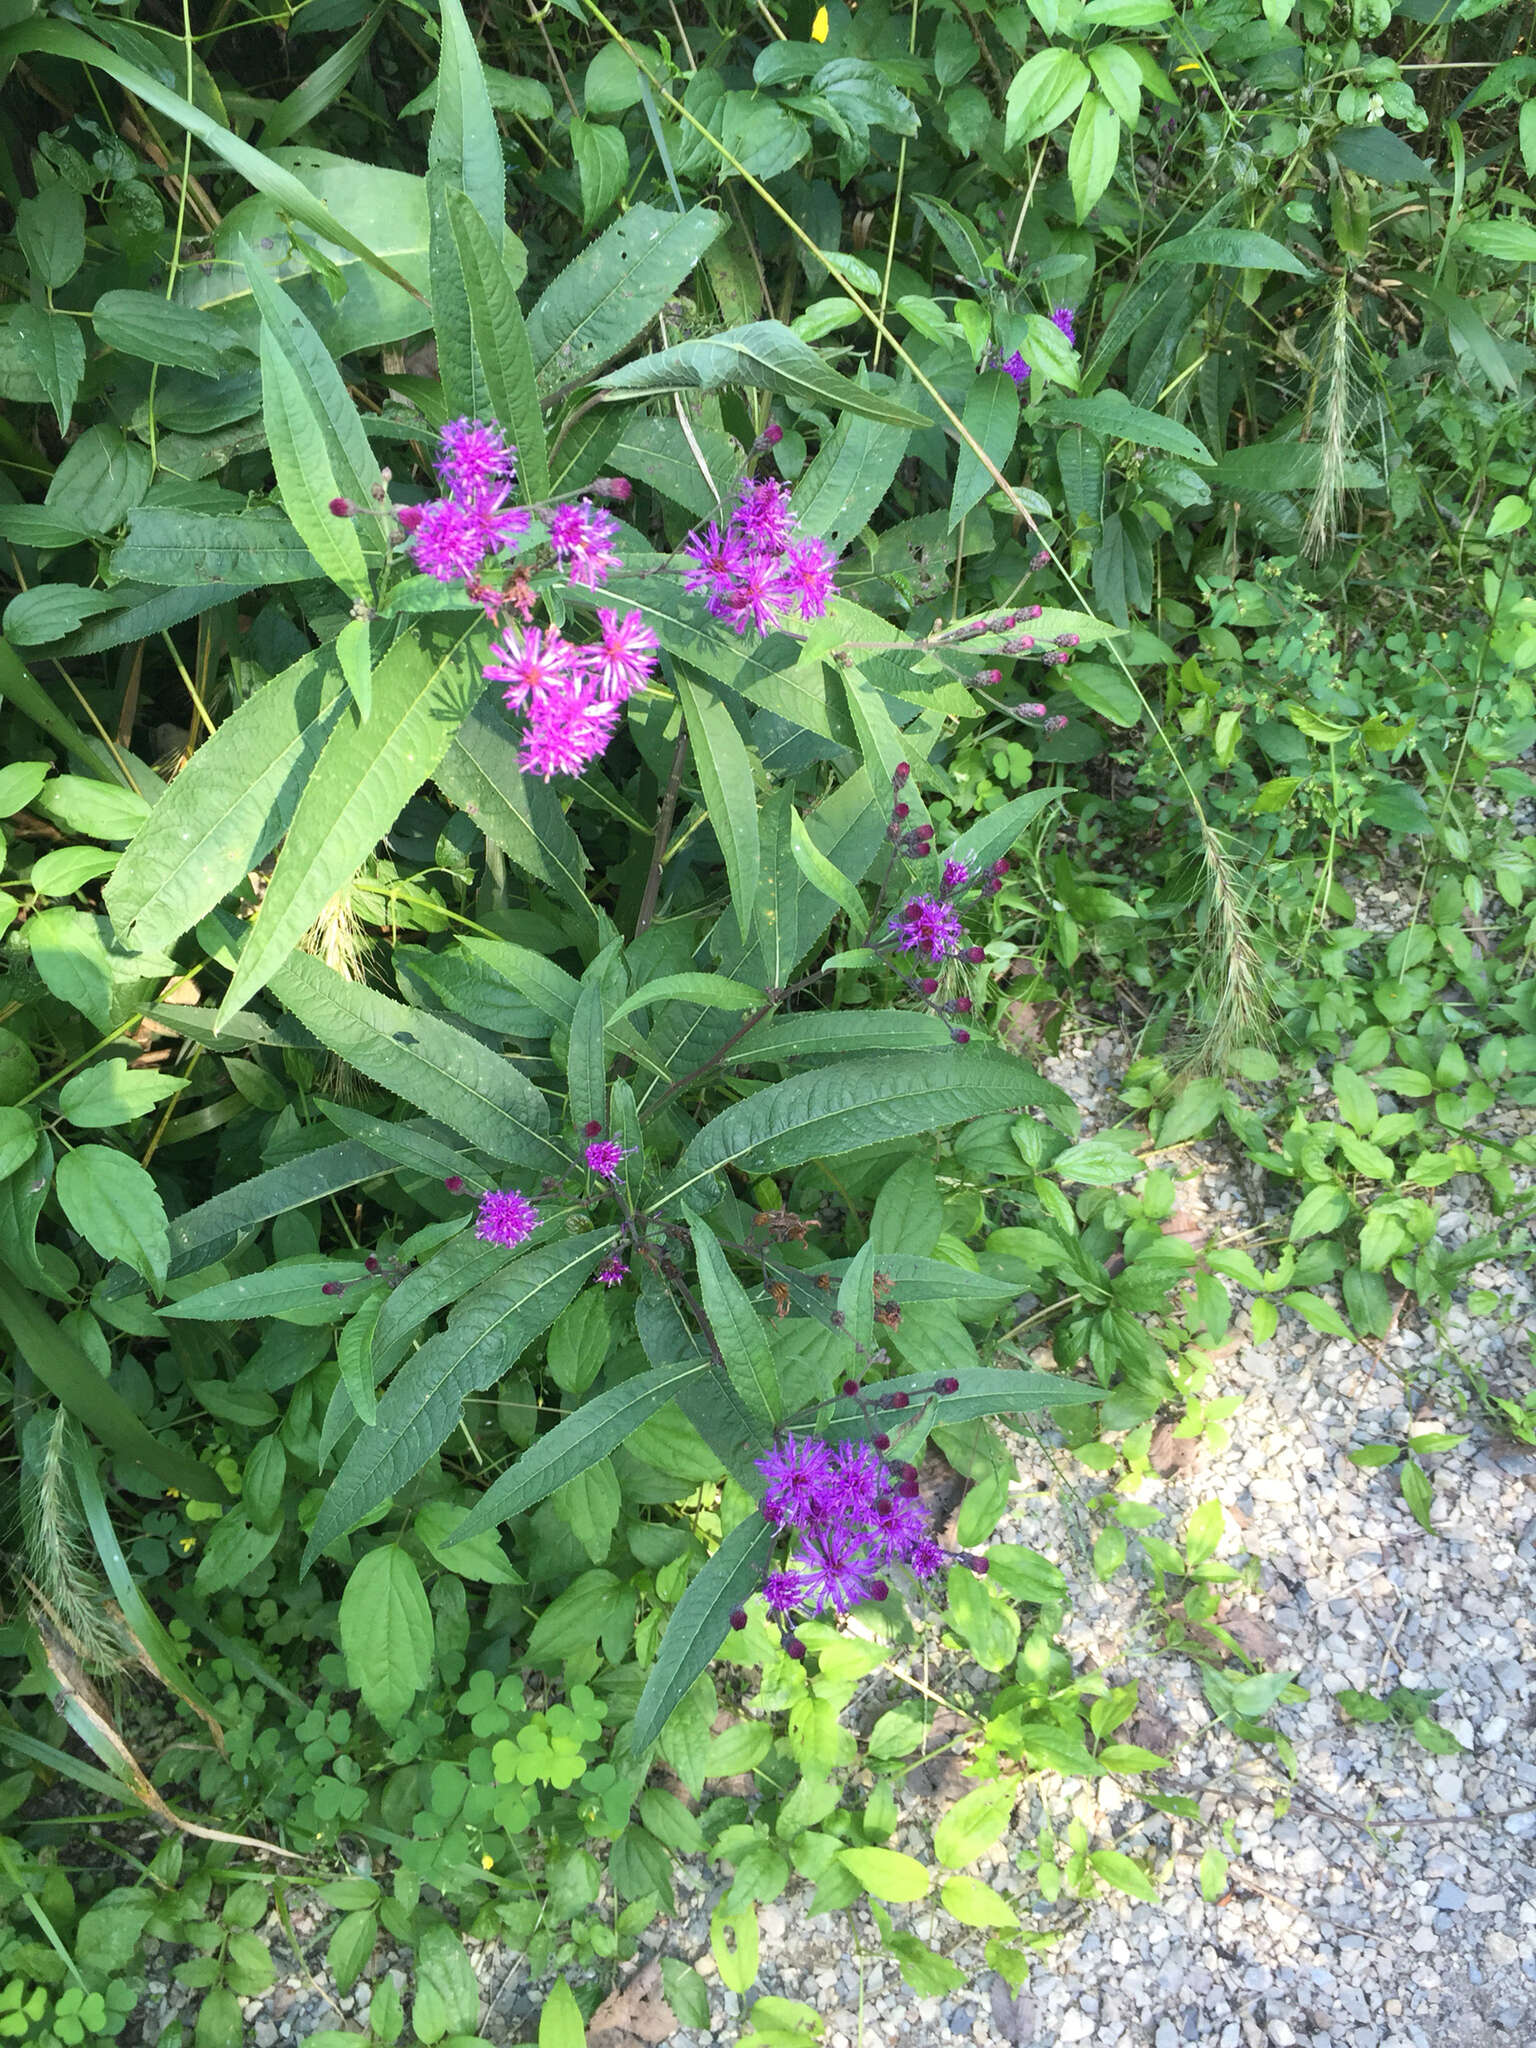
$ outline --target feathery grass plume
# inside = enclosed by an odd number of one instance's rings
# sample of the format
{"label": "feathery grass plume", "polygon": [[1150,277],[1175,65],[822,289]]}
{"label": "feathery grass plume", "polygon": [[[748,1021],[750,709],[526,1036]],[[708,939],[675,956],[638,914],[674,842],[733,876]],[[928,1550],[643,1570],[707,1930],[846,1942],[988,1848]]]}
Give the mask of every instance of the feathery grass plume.
{"label": "feathery grass plume", "polygon": [[1352,453],[1351,436],[1355,394],[1351,355],[1351,319],[1348,275],[1335,279],[1330,311],[1314,367],[1308,399],[1306,434],[1320,448],[1321,461],[1303,534],[1303,550],[1314,562],[1327,552],[1336,535],[1343,501],[1346,469]]}
{"label": "feathery grass plume", "polygon": [[[372,937],[363,930],[354,910],[350,888],[345,888],[332,897],[299,944],[348,982],[361,983],[366,980],[368,963],[373,947]],[[356,1100],[361,1092],[354,1071],[343,1062],[331,1056],[320,1079],[321,1091],[343,1101]]]}
{"label": "feathery grass plume", "polygon": [[74,1429],[62,1407],[30,1424],[21,1493],[24,1575],[34,1598],[85,1666],[116,1672],[133,1661],[133,1652],[108,1603],[107,1595],[93,1570],[83,1532],[83,1518],[70,1466],[75,1450]]}
{"label": "feathery grass plume", "polygon": [[1235,858],[1202,812],[1198,816],[1206,886],[1199,914],[1204,944],[1196,977],[1197,1036],[1181,1066],[1218,1073],[1227,1071],[1237,1048],[1265,1043],[1271,1034],[1273,1009],[1269,971],[1255,941],[1250,894],[1242,881]]}

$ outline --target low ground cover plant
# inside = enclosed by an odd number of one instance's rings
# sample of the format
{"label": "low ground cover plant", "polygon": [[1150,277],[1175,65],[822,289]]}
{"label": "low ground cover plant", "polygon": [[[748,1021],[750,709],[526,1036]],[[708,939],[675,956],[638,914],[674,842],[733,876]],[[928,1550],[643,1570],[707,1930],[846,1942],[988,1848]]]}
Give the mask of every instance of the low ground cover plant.
{"label": "low ground cover plant", "polygon": [[[1288,1768],[1293,1673],[1257,1669],[1220,1625],[1221,1588],[1252,1574],[1213,1500],[1174,1530],[1146,1492],[1154,1430],[1216,1438],[1243,1425],[1221,1348],[1301,1321],[1350,1342],[1437,1317],[1528,1223],[1535,1064],[1528,292],[1536,122],[1518,21],[1478,0],[1328,8],[1306,0],[1033,0],[1029,8],[508,7],[38,8],[0,9],[8,233],[0,276],[0,1291],[8,1417],[0,2034],[75,2045],[132,2025],[152,1954],[192,1998],[171,2030],[205,2048],[236,2041],[319,1905],[327,1984],[373,1983],[369,2040],[473,2041],[481,2007],[468,1941],[506,1944],[551,1991],[540,2040],[574,2043],[697,1857],[721,1876],[710,1936],[722,1984],[753,1992],[760,1907],[803,1880],[819,1913],[862,1906],[915,1994],[954,1989],[962,1941],[1016,1989],[1050,1935],[1027,1901],[1157,1895],[1154,1847],[1093,1837],[1063,1797],[1012,1854],[1026,1897],[970,1867],[1010,1832],[1022,1788],[1124,1773],[1150,1812],[1199,1819],[1129,1732],[1138,1690],[1075,1667],[1058,1640],[1074,1574],[1136,1571],[1169,1641],[1203,1656],[1212,1713]],[[1093,1490],[1082,1556],[1054,1561],[1010,1538],[1017,1431],[1042,1433]],[[1197,1246],[1169,1226],[1197,1142],[1255,1174],[1269,1222],[1248,1242]],[[1041,1068],[1065,1041],[1115,1025],[1137,1052],[1092,1118]],[[1436,1369],[1474,1427],[1530,1439],[1531,1396],[1443,1348]],[[950,1743],[968,1778],[919,1857],[894,1847],[909,1772]],[[1432,1532],[1434,1461],[1457,1433],[1355,1447]],[[705,1980],[669,1954],[663,1991],[679,2025],[712,2018]],[[1426,1697],[1340,1703],[1445,1745]],[[814,2039],[818,2016],[762,1998],[747,2039]],[[1453,1251],[1436,1232],[1451,1187],[1488,1223]],[[916,1645],[937,1657],[952,1718],[906,1676]],[[891,1909],[933,1897],[949,1935],[921,1941]],[[1219,1897],[1231,1841],[1210,1835],[1200,1884]],[[868,1726],[849,1711],[877,1674],[891,1701]]]}

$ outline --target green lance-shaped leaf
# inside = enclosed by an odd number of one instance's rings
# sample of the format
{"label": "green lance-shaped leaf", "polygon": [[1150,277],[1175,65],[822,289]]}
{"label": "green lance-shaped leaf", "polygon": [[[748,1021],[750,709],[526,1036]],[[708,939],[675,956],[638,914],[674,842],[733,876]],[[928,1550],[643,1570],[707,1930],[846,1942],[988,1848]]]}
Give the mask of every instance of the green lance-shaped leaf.
{"label": "green lance-shaped leaf", "polygon": [[389,1292],[372,1338],[371,1359],[376,1383],[386,1376],[405,1356],[411,1337],[430,1316],[455,1303],[508,1266],[516,1254],[501,1246],[481,1240],[468,1228],[439,1249]]}
{"label": "green lance-shaped leaf", "polygon": [[[1017,440],[1020,405],[1019,393],[1011,377],[1001,370],[988,370],[978,375],[965,401],[962,423],[997,468],[1001,470]],[[953,530],[992,486],[992,477],[969,444],[960,444],[949,512],[949,526]]]}
{"label": "green lance-shaped leaf", "polygon": [[112,1451],[154,1473],[158,1479],[193,1499],[227,1505],[229,1493],[217,1476],[200,1462],[153,1435],[85,1355],[32,1298],[5,1275],[0,1275],[0,1324],[37,1379],[94,1437]]}
{"label": "green lance-shaped leaf", "polygon": [[793,493],[796,520],[803,531],[821,537],[838,553],[861,533],[892,483],[910,441],[910,429],[846,413],[799,480]]}
{"label": "green lance-shaped leaf", "polygon": [[338,1058],[463,1136],[468,1143],[496,1159],[548,1173],[564,1174],[571,1162],[548,1136],[549,1110],[542,1096],[513,1065],[446,1021],[347,980],[307,954],[299,953],[272,977],[272,994]]}
{"label": "green lance-shaped leaf", "polygon": [[583,982],[570,1025],[567,1058],[567,1075],[570,1122],[579,1131],[590,1122],[606,1126],[606,1056],[604,1048],[604,1005],[600,982],[594,979]]}
{"label": "green lance-shaped leaf", "polygon": [[1256,230],[1210,227],[1203,227],[1155,245],[1144,258],[1145,268],[1170,264],[1191,265],[1209,264],[1223,267],[1275,270],[1305,277],[1313,276],[1313,269],[1278,241]]}
{"label": "green lance-shaped leaf", "polygon": [[[327,461],[323,416],[264,322],[260,342],[263,388],[263,421],[283,506],[322,573],[351,599],[365,601],[371,588],[358,529],[350,517],[336,515],[330,507],[346,497]],[[366,716],[366,703],[358,708]]]}
{"label": "green lance-shaped leaf", "polygon": [[780,1081],[725,1110],[690,1141],[664,1202],[675,1203],[717,1170],[731,1163],[748,1173],[767,1173],[818,1157],[912,1136],[990,1112],[1031,1106],[1070,1111],[1070,1099],[1019,1059],[997,1050],[974,1046],[929,1056],[898,1056],[856,1061]]}
{"label": "green lance-shaped leaf", "polygon": [[449,1540],[448,1546],[504,1523],[535,1506],[562,1485],[585,1472],[626,1441],[636,1427],[709,1369],[703,1359],[693,1362],[657,1367],[595,1396],[539,1438],[475,1502]]}
{"label": "green lance-shaped leaf", "polygon": [[445,1179],[471,1170],[465,1154],[414,1127],[377,1118],[346,1104],[317,1099],[314,1106],[341,1131],[365,1144],[390,1163],[433,1178]]}
{"label": "green lance-shaped leaf", "polygon": [[798,813],[791,811],[789,820],[791,852],[796,865],[809,883],[842,909],[848,917],[855,940],[862,934],[867,922],[866,912],[855,884],[830,862],[815,844]]}
{"label": "green lance-shaped leaf", "polygon": [[178,1279],[222,1258],[236,1247],[241,1237],[272,1218],[306,1206],[390,1170],[390,1159],[365,1143],[351,1142],[324,1146],[236,1185],[170,1222],[168,1229],[171,1252],[167,1278]]}
{"label": "green lance-shaped leaf", "polygon": [[781,1392],[766,1329],[713,1232],[703,1220],[685,1209],[696,1255],[701,1303],[732,1387],[750,1421],[753,1438],[762,1440],[771,1434],[782,1413]]}
{"label": "green lance-shaped leaf", "polygon": [[774,1529],[755,1514],[736,1525],[685,1591],[668,1624],[639,1703],[632,1729],[632,1746],[638,1755],[650,1748],[680,1700],[713,1659],[729,1631],[731,1613],[758,1590],[774,1539]]}
{"label": "green lance-shaped leaf", "polygon": [[[923,1416],[928,1425],[953,1424],[983,1416],[1034,1414],[1060,1407],[1092,1405],[1104,1399],[1104,1389],[1045,1373],[982,1367],[960,1367],[950,1375],[960,1383],[955,1393],[935,1396],[933,1377],[909,1376],[880,1382],[881,1397],[905,1393],[913,1404],[923,1403]],[[862,1413],[856,1401],[840,1399],[827,1414],[828,1426],[858,1421]]]}
{"label": "green lance-shaped leaf", "polygon": [[687,722],[694,760],[717,841],[724,858],[740,935],[744,942],[752,926],[760,869],[757,795],[749,753],[726,706],[679,672],[676,683]]}
{"label": "green lance-shaped leaf", "polygon": [[1175,454],[1188,461],[1210,466],[1215,460],[1203,441],[1188,427],[1135,404],[1119,392],[1104,392],[1081,398],[1053,398],[1038,408],[1033,416],[1036,423],[1049,426],[1058,422],[1086,427],[1106,439],[1120,439]]}
{"label": "green lance-shaped leaf", "polygon": [[547,451],[530,344],[511,279],[492,234],[467,195],[451,189],[446,194],[447,217],[460,270],[471,344],[491,414],[517,448],[520,493],[531,502],[547,498],[550,488]]}
{"label": "green lance-shaped leaf", "polygon": [[951,1046],[950,1027],[940,1019],[925,1013],[896,1011],[803,1012],[771,1018],[754,1027],[740,1043],[738,1058],[750,1065],[804,1058],[947,1049]]}
{"label": "green lance-shaped leaf", "polygon": [[645,1009],[654,1011],[669,1003],[682,1003],[706,1008],[738,1012],[755,1008],[764,1001],[764,990],[722,975],[697,972],[685,972],[660,977],[648,982],[621,1003],[608,1015],[608,1030],[636,1010]]}
{"label": "green lance-shaped leaf", "polygon": [[325,1296],[324,1289],[329,1283],[352,1285],[367,1278],[361,1259],[349,1261],[300,1257],[192,1292],[162,1307],[160,1314],[174,1320],[240,1322],[270,1316],[312,1324],[339,1319],[345,1308],[341,1296]]}
{"label": "green lance-shaped leaf", "polygon": [[341,1381],[358,1419],[364,1426],[372,1426],[376,1419],[377,1403],[371,1347],[375,1329],[388,1295],[381,1290],[370,1294],[340,1328],[337,1340],[337,1357]]}
{"label": "green lance-shaped leaf", "polygon": [[[264,341],[292,374],[292,390],[319,435],[324,449],[323,466],[335,485],[330,495],[340,494],[364,506],[373,503],[373,492],[380,482],[379,466],[339,368],[311,322],[242,240],[238,251],[260,318]],[[277,468],[280,489],[284,484],[284,469]]]}
{"label": "green lance-shaped leaf", "polygon": [[527,1253],[462,1300],[443,1332],[427,1341],[394,1378],[379,1404],[375,1425],[357,1438],[321,1505],[305,1553],[304,1570],[325,1547],[403,1486],[430,1459],[458,1423],[464,1400],[508,1373],[531,1341],[546,1330],[617,1240],[610,1232],[561,1239]]}
{"label": "green lance-shaped leaf", "polygon": [[777,391],[802,405],[827,407],[895,424],[923,429],[932,423],[926,416],[886,396],[864,388],[830,368],[816,351],[779,321],[760,321],[704,339],[686,341],[639,359],[597,380],[596,388],[612,399],[737,386]]}
{"label": "green lance-shaped leaf", "polygon": [[563,901],[595,925],[595,916],[582,887],[587,860],[550,784],[521,775],[515,733],[493,700],[478,702],[454,736],[436,771],[437,786],[523,871],[552,889]]}
{"label": "green lance-shaped leaf", "polygon": [[162,507],[144,506],[130,513],[127,535],[112,554],[113,574],[124,581],[154,585],[227,585],[231,594],[262,584],[312,580],[322,567],[290,519],[275,507],[263,507],[233,515],[203,515]]}
{"label": "green lance-shaped leaf", "polygon": [[166,790],[120,860],[103,894],[118,935],[139,950],[161,951],[213,909],[266,854],[287,829],[308,774],[344,705],[342,676],[328,649],[313,650],[265,685],[228,717]]}
{"label": "green lance-shaped leaf", "polygon": [[448,0],[442,10],[441,52],[435,113],[428,147],[429,268],[439,369],[449,416],[493,417],[495,409],[473,329],[466,278],[450,215],[450,195],[459,192],[490,238],[505,233],[505,171],[499,135],[482,68],[459,0]]}
{"label": "green lance-shaped leaf", "polygon": [[628,346],[655,318],[727,224],[724,214],[701,206],[680,214],[642,204],[632,207],[553,280],[532,308],[528,320],[529,340],[541,388],[586,382]]}
{"label": "green lance-shaped leaf", "polygon": [[947,851],[947,858],[965,863],[973,876],[978,875],[1013,848],[1027,825],[1060,794],[1054,790],[1038,790],[1029,792],[980,819],[957,839]]}
{"label": "green lance-shaped leaf", "polygon": [[226,1019],[263,986],[392,825],[405,803],[442,758],[455,728],[484,686],[464,652],[469,629],[453,634],[402,637],[373,671],[373,706],[365,725],[354,704],[334,726],[299,798],[274,875],[242,950],[219,1016]]}

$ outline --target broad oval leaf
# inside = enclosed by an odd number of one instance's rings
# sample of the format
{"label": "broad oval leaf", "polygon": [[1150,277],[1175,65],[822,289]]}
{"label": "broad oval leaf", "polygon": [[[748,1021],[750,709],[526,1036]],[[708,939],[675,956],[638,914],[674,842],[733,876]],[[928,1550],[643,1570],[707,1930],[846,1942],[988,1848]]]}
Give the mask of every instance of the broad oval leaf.
{"label": "broad oval leaf", "polygon": [[878,1847],[858,1847],[837,1851],[837,1859],[870,1895],[889,1903],[909,1903],[926,1896],[930,1887],[930,1874],[917,1859],[902,1852]]}
{"label": "broad oval leaf", "polygon": [[416,1564],[400,1546],[391,1544],[368,1552],[353,1569],[339,1605],[339,1633],[349,1679],[357,1685],[368,1708],[385,1724],[397,1723],[432,1676],[433,1618]]}

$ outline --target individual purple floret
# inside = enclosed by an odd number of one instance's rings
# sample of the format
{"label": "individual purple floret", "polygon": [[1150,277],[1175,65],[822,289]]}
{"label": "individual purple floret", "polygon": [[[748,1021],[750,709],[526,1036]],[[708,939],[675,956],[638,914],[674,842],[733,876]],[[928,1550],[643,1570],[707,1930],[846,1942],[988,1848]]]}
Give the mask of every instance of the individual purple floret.
{"label": "individual purple floret", "polygon": [[941,879],[941,888],[947,893],[954,893],[966,889],[970,878],[970,872],[966,862],[948,859],[944,863]]}
{"label": "individual purple floret", "polygon": [[496,427],[463,417],[449,423],[441,430],[437,468],[442,481],[449,494],[461,498],[509,484],[515,474],[515,453]]}
{"label": "individual purple floret", "polygon": [[620,1284],[627,1275],[628,1267],[620,1255],[615,1252],[597,1271],[594,1277],[597,1283],[605,1287],[612,1287]]}
{"label": "individual purple floret", "polygon": [[573,582],[593,588],[605,580],[609,570],[620,565],[620,558],[608,545],[620,532],[619,524],[612,515],[584,499],[556,508],[547,521],[549,541],[556,558],[565,565]]}
{"label": "individual purple floret", "polygon": [[611,1183],[617,1180],[622,1162],[633,1148],[626,1148],[616,1139],[597,1139],[586,1146],[584,1155],[587,1169],[595,1176]]}
{"label": "individual purple floret", "polygon": [[824,1491],[832,1467],[828,1446],[819,1438],[807,1436],[781,1440],[755,1462],[767,1483],[761,1506],[765,1519],[776,1524],[783,1522],[797,1523],[818,1518],[821,1513]]}
{"label": "individual purple floret", "polygon": [[999,365],[1021,391],[1031,374],[1031,367],[1025,360],[1019,351],[1015,350],[1011,355],[1002,361]]}
{"label": "individual purple floret", "polygon": [[536,1206],[519,1190],[492,1190],[482,1194],[476,1218],[475,1235],[483,1241],[511,1248],[523,1243],[537,1227],[540,1219]]}
{"label": "individual purple floret", "polygon": [[899,949],[937,963],[952,956],[958,949],[963,933],[960,917],[954,906],[929,896],[912,896],[902,909],[888,920],[888,929],[897,936]]}
{"label": "individual purple floret", "polygon": [[794,1562],[803,1589],[804,1603],[817,1608],[829,1606],[841,1614],[871,1596],[875,1576],[869,1538],[844,1526],[833,1524],[804,1536]]}

